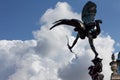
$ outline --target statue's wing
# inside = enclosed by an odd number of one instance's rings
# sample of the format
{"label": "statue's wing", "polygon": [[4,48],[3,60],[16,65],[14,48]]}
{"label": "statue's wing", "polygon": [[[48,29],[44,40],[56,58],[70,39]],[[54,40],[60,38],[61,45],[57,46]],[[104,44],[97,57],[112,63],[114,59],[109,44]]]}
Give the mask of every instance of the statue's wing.
{"label": "statue's wing", "polygon": [[97,10],[96,9],[97,7],[95,3],[91,1],[88,1],[83,8],[82,13],[82,21],[85,23],[89,23],[94,21]]}
{"label": "statue's wing", "polygon": [[76,19],[69,19],[71,20],[67,19],[62,19],[60,20],[59,20],[53,23],[54,24],[50,29],[50,30],[59,25],[69,25],[79,29],[82,23],[82,22]]}

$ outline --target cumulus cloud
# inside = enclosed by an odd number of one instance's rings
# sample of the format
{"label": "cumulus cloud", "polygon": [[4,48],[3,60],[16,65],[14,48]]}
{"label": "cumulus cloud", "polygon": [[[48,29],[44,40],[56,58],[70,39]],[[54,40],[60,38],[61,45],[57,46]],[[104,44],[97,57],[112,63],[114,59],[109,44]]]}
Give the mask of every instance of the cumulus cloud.
{"label": "cumulus cloud", "polygon": [[[34,39],[32,40],[28,40],[24,41],[20,40],[11,40],[13,41],[7,40],[0,40],[0,62],[1,60],[0,69],[0,80],[81,80],[86,80],[90,78],[88,74],[88,67],[92,64],[90,60],[92,60],[95,54],[91,51],[87,38],[84,40],[79,40],[77,44],[73,49],[77,54],[79,59],[75,59],[73,54],[71,54],[66,45],[67,44],[66,35],[68,36],[70,40],[70,44],[72,44],[72,42],[75,38],[72,34],[72,28],[67,26],[62,25],[50,31],[49,29],[54,21],[65,18],[69,19],[73,18],[81,20],[81,14],[79,13],[73,12],[71,7],[68,3],[64,2],[58,2],[55,7],[54,9],[48,9],[43,15],[40,20],[41,25],[40,30],[34,31],[33,33]],[[111,55],[114,50],[113,46],[115,42],[114,41],[109,35],[105,36],[103,35],[105,34],[101,34],[94,42],[100,57],[103,58],[103,73],[105,76],[104,80],[109,80],[110,78],[110,70],[109,63],[111,60]]]}
{"label": "cumulus cloud", "polygon": [[[79,52],[80,50],[78,57],[79,55],[78,59],[72,59],[71,63],[70,63],[67,65],[66,65],[59,69],[59,77],[63,78],[61,79],[64,80],[79,80],[90,79],[90,76],[88,74],[88,67],[91,65],[93,65],[90,60],[92,60],[94,56],[93,52],[91,52],[91,50],[88,45],[89,44],[85,45],[83,46],[85,47],[80,47],[80,45],[79,45],[78,49],[79,47]],[[99,36],[98,39],[95,40],[95,45],[97,49],[97,50],[99,53],[99,57],[103,58],[103,62],[102,60],[103,66],[103,73],[105,77],[103,78],[107,80],[111,79],[110,78],[110,74],[111,74],[109,63],[111,60],[111,53],[112,53],[114,49],[113,48],[114,41],[110,38],[110,36],[103,37]],[[83,42],[79,44],[87,44],[86,43],[86,41]]]}

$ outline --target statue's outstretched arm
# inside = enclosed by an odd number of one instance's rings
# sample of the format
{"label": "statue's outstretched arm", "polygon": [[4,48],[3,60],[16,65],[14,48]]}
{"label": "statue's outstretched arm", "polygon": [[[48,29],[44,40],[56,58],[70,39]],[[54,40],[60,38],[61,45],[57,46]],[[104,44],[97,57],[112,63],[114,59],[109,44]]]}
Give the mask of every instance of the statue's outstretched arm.
{"label": "statue's outstretched arm", "polygon": [[88,38],[90,46],[92,50],[95,54],[95,58],[97,58],[98,54],[95,48],[93,43],[93,39],[92,38]]}
{"label": "statue's outstretched arm", "polygon": [[68,47],[72,53],[72,49],[75,45],[76,44],[79,37],[79,34],[77,34],[76,38],[73,43],[71,47],[68,43]]}

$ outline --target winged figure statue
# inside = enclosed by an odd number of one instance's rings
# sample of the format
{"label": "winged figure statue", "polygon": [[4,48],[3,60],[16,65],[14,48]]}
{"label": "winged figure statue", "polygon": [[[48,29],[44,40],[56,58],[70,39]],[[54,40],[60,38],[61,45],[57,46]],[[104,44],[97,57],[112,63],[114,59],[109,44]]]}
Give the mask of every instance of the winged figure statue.
{"label": "winged figure statue", "polygon": [[95,20],[95,16],[97,11],[96,9],[97,7],[95,3],[91,1],[88,1],[83,8],[82,13],[82,21],[81,21],[77,19],[62,19],[54,22],[53,24],[54,24],[50,29],[50,30],[57,26],[62,25],[68,25],[74,27],[74,31],[78,33],[77,34],[76,38],[71,46],[68,44],[68,47],[72,53],[72,49],[76,43],[79,38],[81,39],[85,39],[85,37],[87,37],[91,48],[92,50],[95,54],[95,58],[97,58],[98,54],[95,48],[93,43],[93,39],[94,39],[99,35],[101,31],[100,27],[100,23],[102,23],[102,21],[100,20]]}

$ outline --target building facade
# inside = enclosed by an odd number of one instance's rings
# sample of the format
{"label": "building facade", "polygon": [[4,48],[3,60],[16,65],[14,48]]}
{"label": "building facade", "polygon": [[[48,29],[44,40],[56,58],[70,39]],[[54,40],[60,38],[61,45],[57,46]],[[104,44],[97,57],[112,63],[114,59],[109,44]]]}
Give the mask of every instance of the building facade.
{"label": "building facade", "polygon": [[111,80],[120,80],[120,51],[118,54],[117,60],[115,60],[115,55],[113,53],[112,55],[111,59],[112,57],[112,62],[110,62],[110,64],[112,72],[111,76]]}

